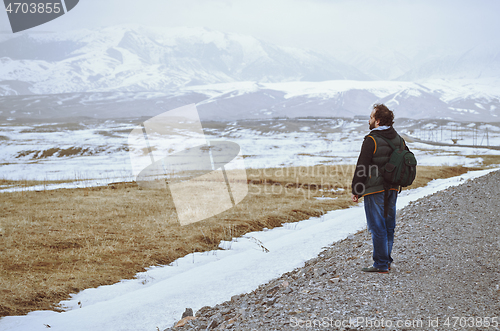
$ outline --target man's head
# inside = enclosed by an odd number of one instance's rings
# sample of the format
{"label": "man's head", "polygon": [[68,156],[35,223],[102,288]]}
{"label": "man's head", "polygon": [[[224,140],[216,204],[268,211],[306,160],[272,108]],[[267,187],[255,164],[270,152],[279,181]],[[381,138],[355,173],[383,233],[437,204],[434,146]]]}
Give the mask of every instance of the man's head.
{"label": "man's head", "polygon": [[380,126],[392,126],[394,122],[394,113],[385,106],[386,105],[380,104],[375,104],[371,113],[369,123],[369,129],[371,130]]}

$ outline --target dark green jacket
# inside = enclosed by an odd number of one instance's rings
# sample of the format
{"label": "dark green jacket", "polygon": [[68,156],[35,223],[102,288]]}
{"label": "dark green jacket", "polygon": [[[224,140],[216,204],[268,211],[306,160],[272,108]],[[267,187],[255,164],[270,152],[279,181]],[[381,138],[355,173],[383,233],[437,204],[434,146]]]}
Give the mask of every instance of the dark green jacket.
{"label": "dark green jacket", "polygon": [[[394,128],[390,127],[389,129],[383,130],[373,130],[365,137],[357,163],[352,183],[352,194],[362,196],[384,191],[384,183],[380,169],[388,162],[393,150],[385,140],[380,137],[380,135],[392,141],[395,146],[399,148],[401,143],[404,142]],[[399,190],[399,186],[391,186],[390,189]]]}

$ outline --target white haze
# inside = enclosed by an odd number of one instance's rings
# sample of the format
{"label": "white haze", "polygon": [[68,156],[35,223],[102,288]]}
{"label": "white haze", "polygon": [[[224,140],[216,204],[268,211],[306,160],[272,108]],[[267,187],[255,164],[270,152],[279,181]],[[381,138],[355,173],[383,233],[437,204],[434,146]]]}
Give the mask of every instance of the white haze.
{"label": "white haze", "polygon": [[[497,14],[500,10],[500,2],[492,0],[424,1],[394,0],[370,1],[364,0],[338,1],[316,0],[210,0],[147,0],[143,1],[119,0],[82,0],[71,12],[53,21],[30,30],[30,32],[52,31],[59,32],[68,30],[125,24],[138,24],[152,26],[201,26],[220,31],[247,34],[279,45],[311,49],[339,56],[351,51],[396,51],[411,58],[440,49],[445,51],[464,50],[496,40],[496,32],[500,30]],[[11,33],[6,14],[3,10],[0,14],[0,31]]]}

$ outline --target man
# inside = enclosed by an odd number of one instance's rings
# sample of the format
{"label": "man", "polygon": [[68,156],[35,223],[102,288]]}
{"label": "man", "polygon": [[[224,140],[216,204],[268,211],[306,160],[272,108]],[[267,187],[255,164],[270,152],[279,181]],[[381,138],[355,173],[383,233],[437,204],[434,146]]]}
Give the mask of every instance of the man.
{"label": "man", "polygon": [[396,203],[399,187],[385,184],[381,173],[383,167],[389,160],[393,150],[389,144],[383,137],[389,140],[398,148],[405,142],[393,128],[394,113],[382,104],[375,104],[371,113],[369,123],[370,133],[365,137],[357,163],[352,183],[352,200],[357,203],[360,197],[364,197],[364,204],[367,221],[367,226],[372,235],[373,251],[373,258],[374,262],[372,267],[363,268],[362,271],[369,272],[388,273],[392,261],[391,254],[394,238],[394,232],[396,224]]}

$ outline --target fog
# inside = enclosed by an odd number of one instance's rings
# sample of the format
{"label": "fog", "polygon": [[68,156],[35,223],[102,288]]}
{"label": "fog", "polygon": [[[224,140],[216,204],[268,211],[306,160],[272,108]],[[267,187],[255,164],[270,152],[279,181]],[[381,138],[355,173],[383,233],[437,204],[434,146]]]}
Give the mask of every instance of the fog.
{"label": "fog", "polygon": [[[462,51],[477,45],[497,41],[496,32],[500,30],[500,23],[497,16],[500,11],[500,2],[493,0],[480,0],[408,1],[383,0],[379,1],[357,0],[346,1],[308,0],[209,0],[146,0],[142,1],[120,0],[82,0],[71,12],[53,21],[27,31],[28,33],[49,31],[54,32],[86,28],[92,29],[121,24],[136,24],[152,26],[201,26],[220,31],[247,34],[279,45],[306,48],[332,54],[351,50],[384,49],[398,51],[410,57],[422,50],[431,48],[452,49]],[[5,10],[0,15],[0,32],[12,34]]]}

